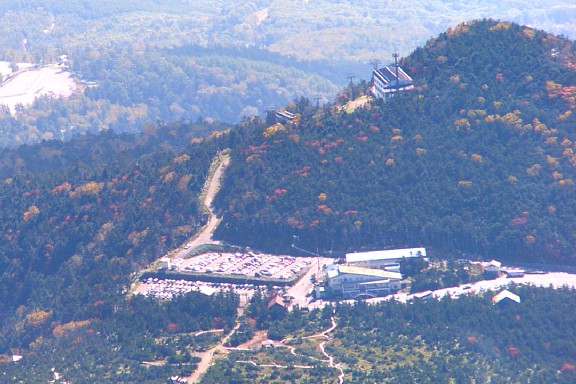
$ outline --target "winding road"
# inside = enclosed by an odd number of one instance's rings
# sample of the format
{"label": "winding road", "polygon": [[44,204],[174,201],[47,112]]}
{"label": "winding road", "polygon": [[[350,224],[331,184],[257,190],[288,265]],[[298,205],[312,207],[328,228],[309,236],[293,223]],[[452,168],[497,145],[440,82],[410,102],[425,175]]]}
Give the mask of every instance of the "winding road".
{"label": "winding road", "polygon": [[176,258],[184,258],[195,248],[201,245],[211,243],[215,243],[212,239],[213,232],[221,221],[214,213],[211,206],[214,199],[220,188],[223,174],[230,161],[230,157],[228,152],[222,151],[214,159],[213,164],[216,168],[207,179],[204,186],[201,200],[204,207],[205,211],[209,213],[209,218],[206,224],[187,244],[187,249],[181,249],[175,252],[171,257]]}
{"label": "winding road", "polygon": [[[213,243],[212,238],[213,233],[221,220],[214,214],[211,206],[215,196],[219,190],[221,185],[222,176],[230,161],[230,157],[228,153],[223,151],[218,154],[213,163],[216,168],[207,179],[203,189],[202,200],[205,209],[210,215],[207,223],[188,244],[188,249],[179,250],[173,257],[185,257],[195,248],[201,245],[209,243]],[[198,355],[201,359],[196,369],[191,376],[186,378],[188,383],[197,383],[210,366],[215,355],[226,351],[224,345],[233,333],[237,330],[241,323],[238,320],[230,333],[224,336],[216,346]],[[243,306],[238,309],[237,320],[243,314]]]}

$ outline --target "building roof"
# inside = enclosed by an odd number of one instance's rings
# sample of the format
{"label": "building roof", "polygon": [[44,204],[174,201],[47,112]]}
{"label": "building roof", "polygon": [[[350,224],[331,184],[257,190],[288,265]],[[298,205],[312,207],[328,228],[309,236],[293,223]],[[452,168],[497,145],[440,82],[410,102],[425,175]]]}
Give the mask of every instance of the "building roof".
{"label": "building roof", "polygon": [[421,299],[427,298],[432,296],[433,292],[434,291],[429,290],[426,290],[426,291],[415,293],[414,292],[413,297]]}
{"label": "building roof", "polygon": [[412,84],[413,81],[411,77],[403,71],[401,67],[398,66],[397,69],[398,76],[396,76],[396,67],[392,66],[387,66],[374,71],[374,77],[378,79],[383,83],[390,87],[396,86],[397,81],[399,86]]}
{"label": "building roof", "polygon": [[333,268],[335,269],[330,269],[327,273],[327,277],[330,278],[332,278],[338,276],[339,272],[338,273],[338,268]]}
{"label": "building roof", "polygon": [[499,268],[501,267],[501,262],[494,260],[490,260],[492,261],[488,262],[487,266],[493,266]]}
{"label": "building roof", "polygon": [[519,296],[507,290],[503,290],[492,298],[493,305],[494,305],[498,303],[504,299],[509,299],[517,303],[518,303],[522,302]]}
{"label": "building roof", "polygon": [[270,300],[267,306],[268,310],[269,309],[276,305],[280,305],[281,307],[286,308],[286,303],[285,305],[284,300],[281,296],[277,295]]}
{"label": "building roof", "polygon": [[360,267],[344,265],[340,265],[337,270],[339,272],[335,275],[342,274],[346,274],[361,275],[377,277],[377,278],[384,279],[401,280],[402,276],[401,273],[375,269]]}
{"label": "building roof", "polygon": [[379,261],[391,259],[400,259],[404,257],[408,258],[413,257],[426,257],[426,248],[409,248],[405,249],[384,250],[367,252],[350,253],[346,254],[346,262],[349,263],[369,261]]}

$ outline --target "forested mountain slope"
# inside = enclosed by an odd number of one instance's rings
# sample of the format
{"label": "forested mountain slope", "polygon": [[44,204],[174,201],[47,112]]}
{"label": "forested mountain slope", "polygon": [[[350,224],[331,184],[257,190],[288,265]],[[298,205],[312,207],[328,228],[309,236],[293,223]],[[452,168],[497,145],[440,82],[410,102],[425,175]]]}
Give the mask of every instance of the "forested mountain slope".
{"label": "forested mountain slope", "polygon": [[399,94],[388,102],[376,100],[352,113],[341,111],[337,105],[318,109],[304,98],[287,108],[300,116],[292,123],[272,125],[255,120],[233,135],[238,143],[218,203],[225,217],[218,234],[224,239],[270,249],[288,249],[296,234],[302,248],[339,251],[421,245],[443,252],[513,259],[575,263],[573,252],[576,241],[573,229],[576,218],[574,190],[575,168],[575,125],[576,67],[574,42],[512,23],[485,20],[463,24],[440,35],[412,53],[401,63],[414,79],[416,90]]}
{"label": "forested mountain slope", "polygon": [[67,140],[76,135],[108,129],[125,132],[136,132],[147,122],[208,118],[229,122],[241,121],[245,116],[263,115],[268,108],[281,106],[299,96],[319,97],[323,103],[333,100],[340,88],[347,83],[347,74],[354,73],[360,79],[368,77],[372,60],[388,61],[392,52],[408,53],[431,37],[466,19],[487,17],[518,22],[573,37],[576,33],[573,21],[576,8],[571,0],[537,0],[527,3],[514,0],[466,1],[453,2],[420,0],[408,2],[386,1],[350,1],[330,0],[308,1],[268,0],[246,1],[131,0],[127,1],[99,0],[60,1],[42,0],[4,0],[0,6],[0,59],[13,63],[54,64],[64,54],[78,83],[78,92],[69,98],[41,97],[34,106],[11,113],[0,107],[0,146],[15,146],[53,138]]}
{"label": "forested mountain slope", "polygon": [[[1,156],[0,179],[0,287],[0,355],[10,348],[26,347],[37,338],[51,332],[55,325],[73,321],[104,318],[122,300],[131,280],[131,274],[140,270],[170,250],[176,248],[204,224],[205,218],[198,197],[214,156],[220,148],[220,139],[199,140],[192,135],[200,128],[187,124],[164,124],[150,127],[140,135],[120,135],[108,132],[95,136],[82,137],[67,143],[57,141],[10,151],[4,150]],[[50,314],[49,320],[28,326],[25,319],[39,313]],[[215,125],[205,129],[212,130],[224,127]]]}

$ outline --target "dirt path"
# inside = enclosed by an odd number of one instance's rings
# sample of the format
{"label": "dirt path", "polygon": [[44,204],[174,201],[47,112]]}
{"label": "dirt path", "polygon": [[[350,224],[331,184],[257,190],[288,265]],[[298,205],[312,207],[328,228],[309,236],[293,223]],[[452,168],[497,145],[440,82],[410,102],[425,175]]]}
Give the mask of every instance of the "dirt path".
{"label": "dirt path", "polygon": [[[201,377],[208,369],[212,365],[212,361],[215,356],[224,353],[228,353],[224,345],[232,335],[239,327],[241,323],[237,320],[235,327],[227,335],[223,337],[219,344],[203,353],[197,356],[201,358],[196,369],[190,377],[185,378],[189,384],[198,383]],[[240,307],[238,310],[237,319],[238,319],[243,315],[244,308]]]}
{"label": "dirt path", "polygon": [[331,338],[328,334],[334,330],[337,326],[333,315],[331,318],[332,325],[327,329],[317,334],[309,336],[305,338],[315,338],[322,337],[327,339],[321,343],[320,343],[319,347],[323,355],[326,356],[329,366],[333,368],[338,369],[340,372],[339,377],[338,375],[339,384],[343,384],[344,380],[344,373],[340,363],[334,363],[334,358],[329,354],[325,351],[325,345],[329,342]]}

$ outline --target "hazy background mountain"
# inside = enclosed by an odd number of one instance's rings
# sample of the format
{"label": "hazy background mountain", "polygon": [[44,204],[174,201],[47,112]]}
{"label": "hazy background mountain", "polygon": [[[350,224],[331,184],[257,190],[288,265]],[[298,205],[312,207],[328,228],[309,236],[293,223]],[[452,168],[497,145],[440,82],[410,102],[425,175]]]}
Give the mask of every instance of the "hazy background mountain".
{"label": "hazy background mountain", "polygon": [[574,36],[576,7],[571,1],[536,1],[527,3],[518,1],[431,2],[427,1],[400,2],[396,1],[292,1],[278,0],[237,2],[228,0],[204,2],[173,0],[158,2],[147,0],[117,1],[32,1],[6,0],[0,6],[0,58],[10,62],[55,63],[62,54],[68,55],[70,68],[81,82],[78,94],[65,100],[44,96],[35,105],[16,114],[3,111],[0,117],[0,144],[5,146],[36,142],[43,139],[65,139],[77,134],[111,128],[120,131],[138,131],[144,123],[159,120],[194,120],[208,118],[234,123],[246,116],[261,115],[270,107],[279,107],[300,96],[316,98],[322,103],[332,101],[352,73],[356,81],[369,78],[373,58],[387,64],[393,51],[404,56],[433,36],[465,20],[487,17],[514,21],[568,36]]}

